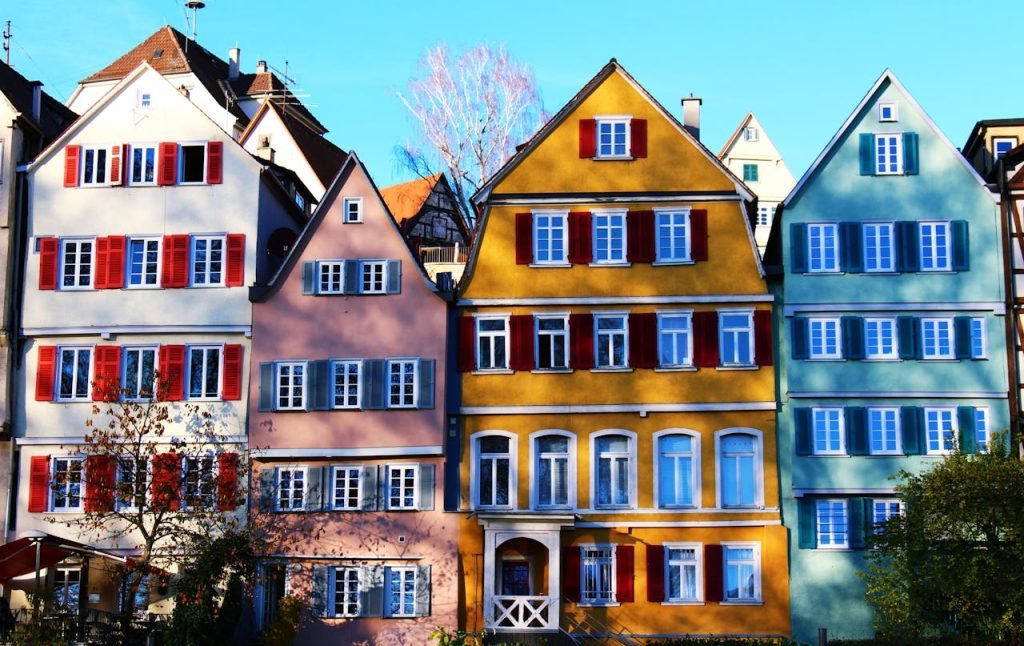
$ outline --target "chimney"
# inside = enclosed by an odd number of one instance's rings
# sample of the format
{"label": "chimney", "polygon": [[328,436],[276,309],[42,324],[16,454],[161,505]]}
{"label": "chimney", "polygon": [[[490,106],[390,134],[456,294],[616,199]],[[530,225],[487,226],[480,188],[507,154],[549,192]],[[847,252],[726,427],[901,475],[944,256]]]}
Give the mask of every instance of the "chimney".
{"label": "chimney", "polygon": [[31,81],[32,91],[32,104],[31,111],[33,120],[37,123],[40,121],[41,113],[42,87],[43,83],[39,81]]}
{"label": "chimney", "polygon": [[256,73],[258,74],[267,73],[267,64],[265,60],[258,60],[256,67]]}
{"label": "chimney", "polygon": [[231,81],[238,79],[240,68],[240,50],[238,47],[229,48],[228,63],[228,80]]}
{"label": "chimney", "polygon": [[694,96],[691,92],[690,97],[686,97],[681,100],[683,108],[683,126],[699,141],[700,139],[700,107],[702,103],[702,99]]}

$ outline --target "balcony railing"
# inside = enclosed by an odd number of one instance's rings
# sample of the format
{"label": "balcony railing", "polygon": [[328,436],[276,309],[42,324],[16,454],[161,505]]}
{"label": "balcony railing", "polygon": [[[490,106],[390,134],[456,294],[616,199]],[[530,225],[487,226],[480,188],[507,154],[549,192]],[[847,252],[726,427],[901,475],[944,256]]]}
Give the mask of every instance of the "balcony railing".
{"label": "balcony railing", "polygon": [[492,612],[493,619],[488,628],[497,630],[558,630],[557,614],[558,606],[553,597],[543,596],[492,596],[493,605]]}
{"label": "balcony railing", "polygon": [[425,264],[465,264],[468,259],[468,248],[460,245],[456,245],[451,247],[421,247],[419,251],[421,261]]}

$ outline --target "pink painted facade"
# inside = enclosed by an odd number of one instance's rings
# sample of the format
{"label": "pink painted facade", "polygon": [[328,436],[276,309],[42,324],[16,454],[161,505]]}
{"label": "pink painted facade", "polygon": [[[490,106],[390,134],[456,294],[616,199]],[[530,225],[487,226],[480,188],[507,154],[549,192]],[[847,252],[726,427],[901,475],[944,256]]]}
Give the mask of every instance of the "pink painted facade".
{"label": "pink painted facade", "polygon": [[445,412],[444,387],[447,305],[416,263],[364,166],[352,154],[278,274],[266,285],[254,288],[249,434],[253,455],[253,509],[256,521],[288,537],[263,564],[264,576],[256,596],[257,624],[261,628],[273,619],[280,596],[289,594],[303,601],[307,610],[299,643],[425,643],[434,626],[457,624],[456,520],[443,512]]}

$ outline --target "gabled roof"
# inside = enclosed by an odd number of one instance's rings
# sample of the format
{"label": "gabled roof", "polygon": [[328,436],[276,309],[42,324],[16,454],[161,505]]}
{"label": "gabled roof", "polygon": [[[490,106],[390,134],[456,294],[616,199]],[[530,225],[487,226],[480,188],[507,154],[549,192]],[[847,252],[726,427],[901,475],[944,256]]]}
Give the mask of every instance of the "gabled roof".
{"label": "gabled roof", "polygon": [[754,118],[754,113],[751,111],[743,118],[737,127],[727,140],[717,155],[719,159],[723,158],[728,150],[733,146],[744,129]]}
{"label": "gabled roof", "polygon": [[290,116],[295,116],[302,120],[306,121],[306,126],[321,135],[327,132],[327,128],[312,114],[274,73],[268,71],[249,74],[241,74],[229,83],[236,96],[258,99],[268,99],[281,108],[281,112]]}
{"label": "gabled roof", "polygon": [[78,115],[45,92],[41,94],[40,116],[38,120],[34,118],[32,113],[34,88],[37,83],[30,81],[5,63],[0,62],[0,91],[27,123],[40,132],[45,145],[54,139],[76,119]]}
{"label": "gabled roof", "polygon": [[443,173],[437,173],[429,176],[382,188],[380,193],[393,217],[401,226],[402,221],[414,217],[420,213],[424,203],[433,191],[439,180],[443,177]]}
{"label": "gabled roof", "polygon": [[518,147],[516,152],[473,196],[471,201],[477,204],[485,203],[490,194],[491,190],[517,166],[587,98],[612,74],[618,72],[639,93],[675,127],[681,135],[692,143],[709,161],[734,182],[737,192],[747,200],[752,200],[756,198],[740,179],[735,176],[714,154],[686,129],[678,119],[659,102],[620,65],[613,57],[573,98],[524,144]]}
{"label": "gabled roof", "polygon": [[1024,118],[1004,118],[1000,119],[989,119],[977,121],[972,129],[968,139],[963,148],[964,155],[970,155],[979,144],[984,146],[984,133],[988,128],[995,127],[1003,127],[1024,126]]}

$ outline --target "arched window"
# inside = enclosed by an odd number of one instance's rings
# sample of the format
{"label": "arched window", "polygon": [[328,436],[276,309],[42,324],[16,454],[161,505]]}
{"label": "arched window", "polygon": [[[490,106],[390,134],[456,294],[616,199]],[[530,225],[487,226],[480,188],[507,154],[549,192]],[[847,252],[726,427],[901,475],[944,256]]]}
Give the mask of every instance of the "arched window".
{"label": "arched window", "polygon": [[513,436],[505,434],[481,434],[473,438],[473,465],[472,484],[474,491],[474,501],[477,506],[489,508],[514,508],[515,504],[515,445]]}
{"label": "arched window", "polygon": [[536,509],[568,508],[575,505],[575,437],[561,432],[542,432],[531,435],[533,457],[534,491],[533,502]]}
{"label": "arched window", "polygon": [[762,492],[761,473],[761,441],[759,436],[744,432],[729,432],[718,435],[719,495],[719,503],[721,507],[756,507],[761,505]]}
{"label": "arched window", "polygon": [[619,508],[630,507],[635,504],[636,472],[635,449],[635,437],[633,433],[619,432],[607,432],[592,437],[592,468],[593,496],[592,505],[596,508]]}
{"label": "arched window", "polygon": [[658,507],[691,507],[699,505],[698,474],[700,470],[699,457],[699,441],[697,437],[681,433],[656,434],[657,450],[657,469]]}

